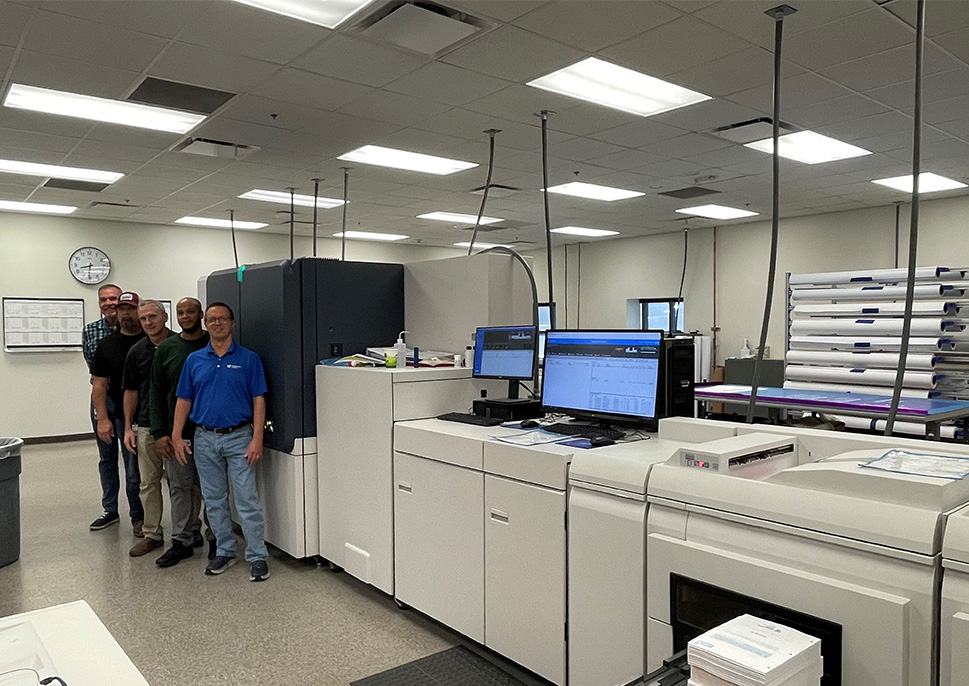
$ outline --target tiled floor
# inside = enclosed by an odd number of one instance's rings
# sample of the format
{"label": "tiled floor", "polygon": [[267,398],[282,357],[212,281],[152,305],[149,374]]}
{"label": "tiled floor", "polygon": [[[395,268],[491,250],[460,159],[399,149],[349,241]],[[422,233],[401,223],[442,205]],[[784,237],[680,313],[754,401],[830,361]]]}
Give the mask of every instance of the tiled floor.
{"label": "tiled floor", "polygon": [[142,558],[130,558],[126,552],[136,540],[122,510],[122,523],[99,532],[88,531],[88,524],[100,513],[96,450],[93,441],[46,446],[26,446],[23,453],[22,496],[22,552],[20,560],[0,570],[0,617],[80,599],[88,602],[152,686],[296,684],[340,686],[461,644],[461,638],[417,613],[399,610],[391,598],[345,574],[334,574],[270,548],[272,578],[262,583],[248,582],[248,565],[238,564],[219,577],[204,577],[204,552],[167,570],[153,564],[161,549]]}
{"label": "tiled floor", "polygon": [[539,681],[523,674],[495,656],[480,649],[474,650],[462,645],[417,660],[355,682],[350,686],[531,686]]}

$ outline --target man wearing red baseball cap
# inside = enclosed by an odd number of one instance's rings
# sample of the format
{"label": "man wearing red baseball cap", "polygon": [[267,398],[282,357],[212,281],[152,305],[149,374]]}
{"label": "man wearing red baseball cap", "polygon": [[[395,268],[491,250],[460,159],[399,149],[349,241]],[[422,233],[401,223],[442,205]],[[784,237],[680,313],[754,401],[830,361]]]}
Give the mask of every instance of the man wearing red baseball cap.
{"label": "man wearing red baseball cap", "polygon": [[[123,387],[122,382],[126,357],[131,347],[145,336],[138,317],[139,297],[135,292],[126,291],[120,294],[117,305],[118,329],[101,340],[95,352],[91,367],[93,388],[92,399],[97,419],[97,434],[102,441],[109,443],[116,437],[124,437]],[[119,521],[118,504],[120,485],[119,467],[116,460],[107,460],[102,457],[98,466],[102,490],[102,514],[89,525],[91,530],[103,529]],[[125,489],[129,506],[129,512],[135,535],[141,538],[144,512],[139,496],[140,486],[140,476],[137,458],[121,443],[121,451],[125,472]],[[114,412],[108,412],[108,397],[114,401]]]}

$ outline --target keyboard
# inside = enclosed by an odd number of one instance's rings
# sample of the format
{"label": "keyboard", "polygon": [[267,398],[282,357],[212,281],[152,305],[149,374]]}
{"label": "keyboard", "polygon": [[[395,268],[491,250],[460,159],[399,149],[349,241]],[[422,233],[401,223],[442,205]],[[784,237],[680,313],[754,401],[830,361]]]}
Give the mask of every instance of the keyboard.
{"label": "keyboard", "polygon": [[450,412],[438,416],[437,419],[487,427],[497,426],[501,424],[506,420],[472,414],[456,412]]}
{"label": "keyboard", "polygon": [[622,431],[615,429],[589,425],[561,423],[555,423],[548,425],[541,426],[545,431],[565,435],[589,438],[600,436],[616,440],[622,439],[626,434]]}

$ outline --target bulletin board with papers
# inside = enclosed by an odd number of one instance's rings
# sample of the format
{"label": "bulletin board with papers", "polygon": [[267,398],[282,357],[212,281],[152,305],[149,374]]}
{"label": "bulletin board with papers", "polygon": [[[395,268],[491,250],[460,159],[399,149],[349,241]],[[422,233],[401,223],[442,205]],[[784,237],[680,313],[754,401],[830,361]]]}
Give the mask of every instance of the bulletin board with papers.
{"label": "bulletin board with papers", "polygon": [[82,349],[82,336],[84,325],[84,300],[80,298],[73,299],[3,297],[3,328],[4,348],[5,352],[32,352],[73,351]]}

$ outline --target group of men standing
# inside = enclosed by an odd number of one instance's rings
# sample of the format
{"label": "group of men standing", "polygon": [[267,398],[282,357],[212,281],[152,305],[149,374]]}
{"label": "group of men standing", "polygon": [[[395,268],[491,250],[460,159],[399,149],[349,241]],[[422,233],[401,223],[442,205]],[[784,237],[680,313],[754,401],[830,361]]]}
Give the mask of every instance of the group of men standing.
{"label": "group of men standing", "polygon": [[228,484],[231,479],[236,508],[247,544],[246,558],[250,563],[250,581],[260,581],[269,577],[262,507],[257,494],[254,466],[262,456],[266,385],[262,364],[257,355],[233,342],[234,315],[228,304],[212,303],[204,310],[197,298],[184,298],[176,304],[176,317],[182,333],[176,334],[167,327],[168,315],[159,300],[141,300],[135,292],[125,292],[115,285],[102,285],[97,294],[102,317],[84,327],[83,350],[91,374],[92,390],[91,416],[97,439],[103,513],[89,525],[91,530],[101,530],[119,522],[119,455],[125,471],[125,492],[134,535],[141,539],[128,552],[135,558],[164,546],[162,476],[168,474],[172,524],[171,545],[155,562],[160,567],[170,567],[194,555],[194,549],[204,545],[199,514],[204,500],[209,548],[206,575],[219,575],[235,562],[236,540],[232,527]]}

